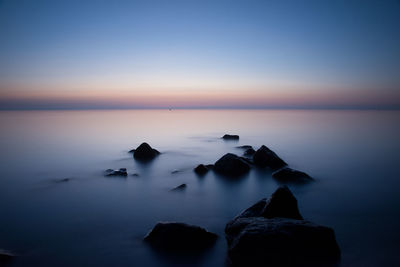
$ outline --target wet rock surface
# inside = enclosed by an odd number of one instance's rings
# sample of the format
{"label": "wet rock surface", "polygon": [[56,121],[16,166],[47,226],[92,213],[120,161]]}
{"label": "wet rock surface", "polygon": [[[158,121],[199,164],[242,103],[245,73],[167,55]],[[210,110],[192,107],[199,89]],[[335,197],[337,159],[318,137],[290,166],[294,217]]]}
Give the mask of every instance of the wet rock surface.
{"label": "wet rock surface", "polygon": [[126,168],[120,168],[119,170],[107,169],[105,172],[105,176],[109,177],[116,176],[121,176],[126,177],[128,174]]}

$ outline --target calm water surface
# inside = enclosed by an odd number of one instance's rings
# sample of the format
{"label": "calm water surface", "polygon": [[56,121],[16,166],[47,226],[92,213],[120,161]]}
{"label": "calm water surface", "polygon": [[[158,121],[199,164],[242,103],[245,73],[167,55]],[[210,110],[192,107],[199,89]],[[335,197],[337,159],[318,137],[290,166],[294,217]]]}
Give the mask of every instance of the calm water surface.
{"label": "calm water surface", "polygon": [[[298,200],[301,213],[308,220],[333,227],[342,252],[341,266],[400,266],[398,254],[400,250],[400,198],[399,192],[400,111],[318,111],[232,110],[131,110],[127,111],[0,111],[0,145],[2,153],[0,163],[0,248],[13,251],[20,255],[10,266],[164,266],[172,265],[221,266],[225,264],[226,244],[223,231],[227,221],[261,198],[269,196],[278,186],[268,171],[252,170],[248,176],[232,181],[209,173],[203,178],[197,177],[192,170],[198,163],[213,163],[227,152],[243,153],[235,146],[249,144],[257,148],[263,144],[267,145],[293,167],[307,172],[317,180],[314,184],[302,186],[290,186]],[[202,256],[177,259],[154,252],[140,240],[159,221],[180,221],[202,226],[221,235],[216,245]],[[145,140],[163,153],[150,164],[138,164],[127,152]],[[107,178],[101,173],[106,169],[126,167],[129,174],[138,173],[139,177]],[[225,133],[240,134],[240,142],[225,142],[219,138]],[[173,193],[168,190],[182,183],[188,184],[186,191]],[[58,182],[67,177],[69,182]]]}

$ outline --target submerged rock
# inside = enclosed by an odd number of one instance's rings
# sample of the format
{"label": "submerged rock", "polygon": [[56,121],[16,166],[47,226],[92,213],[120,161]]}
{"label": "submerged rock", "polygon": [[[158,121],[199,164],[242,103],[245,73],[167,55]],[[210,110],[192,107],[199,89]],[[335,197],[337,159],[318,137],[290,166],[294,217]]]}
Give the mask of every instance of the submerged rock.
{"label": "submerged rock", "polygon": [[124,177],[128,175],[126,168],[120,168],[119,170],[107,169],[105,172],[105,176],[124,176]]}
{"label": "submerged rock", "polygon": [[138,160],[147,161],[153,159],[158,155],[161,153],[155,149],[153,149],[150,145],[146,143],[142,143],[138,148],[134,150],[133,155],[134,158]]}
{"label": "submerged rock", "polygon": [[333,229],[323,226],[318,225],[303,219],[298,210],[297,201],[288,188],[285,186],[277,189],[268,200],[263,199],[244,211],[227,224],[225,228],[225,232],[228,245],[228,256],[233,266],[324,266],[329,265],[339,260],[340,256],[340,250],[337,244]]}
{"label": "submerged rock", "polygon": [[268,167],[275,170],[278,169],[285,167],[288,164],[282,160],[277,154],[268,148],[264,145],[263,145],[254,153],[253,158],[254,164],[260,167]]}
{"label": "submerged rock", "polygon": [[199,164],[195,169],[194,167],[194,172],[199,175],[205,175],[209,170],[209,168],[202,164]]}
{"label": "submerged rock", "polygon": [[276,172],[272,175],[274,178],[280,182],[287,183],[305,183],[310,182],[315,180],[307,174],[303,172],[286,167]]}
{"label": "submerged rock", "polygon": [[218,236],[198,226],[190,225],[184,223],[170,222],[160,222],[145,236],[144,241],[149,242],[153,246],[159,249],[166,250],[178,250],[182,251],[191,250],[199,250],[207,248],[214,244]]}
{"label": "submerged rock", "polygon": [[170,190],[171,191],[184,191],[182,190],[186,189],[187,185],[186,184],[182,184]]}
{"label": "submerged rock", "polygon": [[214,166],[214,170],[218,173],[226,176],[235,177],[243,175],[249,172],[250,168],[249,164],[244,160],[236,155],[235,155],[231,153],[227,153],[216,162]]}
{"label": "submerged rock", "polygon": [[227,140],[239,140],[239,135],[235,135],[225,134],[222,138],[222,139]]}

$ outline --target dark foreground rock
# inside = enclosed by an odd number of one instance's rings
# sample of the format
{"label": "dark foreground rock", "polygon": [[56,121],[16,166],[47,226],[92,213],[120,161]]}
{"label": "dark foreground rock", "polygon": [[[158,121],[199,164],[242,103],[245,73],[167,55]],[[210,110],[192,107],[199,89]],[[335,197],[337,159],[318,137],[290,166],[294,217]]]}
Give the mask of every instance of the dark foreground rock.
{"label": "dark foreground rock", "polygon": [[214,166],[214,170],[218,173],[226,176],[233,177],[237,177],[245,174],[249,172],[250,168],[249,164],[246,161],[239,157],[231,153],[227,153],[216,162]]}
{"label": "dark foreground rock", "polygon": [[267,219],[263,217],[238,218],[226,228],[226,234],[228,242],[228,256],[233,266],[329,266],[338,261],[340,257],[340,250],[336,241],[334,232],[330,227],[321,226],[305,220],[297,220],[285,218],[279,218]]}
{"label": "dark foreground rock", "polygon": [[268,148],[264,145],[263,145],[254,153],[253,158],[254,164],[260,167],[268,167],[274,170],[276,170],[284,167],[288,164],[282,160],[277,154]]}
{"label": "dark foreground rock", "polygon": [[274,178],[280,182],[285,183],[305,183],[310,182],[315,180],[307,174],[303,172],[286,167],[272,174],[273,178]]}
{"label": "dark foreground rock", "polygon": [[153,149],[150,145],[146,143],[142,143],[139,147],[135,149],[133,153],[133,157],[138,160],[146,161],[154,159],[156,156],[160,154],[160,152],[155,149]]}
{"label": "dark foreground rock", "polygon": [[227,224],[225,229],[226,237],[228,244],[228,256],[233,266],[330,266],[335,263],[340,259],[340,250],[337,244],[333,229],[323,226],[318,225],[302,219],[297,207],[297,201],[288,188],[285,186],[279,188],[268,200],[263,199],[244,211]]}
{"label": "dark foreground rock", "polygon": [[186,184],[182,184],[170,190],[173,191],[182,191],[186,189],[187,185]]}
{"label": "dark foreground rock", "polygon": [[225,134],[222,138],[222,139],[227,140],[239,140],[239,135],[235,135]]}
{"label": "dark foreground rock", "polygon": [[209,168],[202,164],[199,164],[195,169],[194,167],[194,172],[199,175],[205,175],[209,170]]}
{"label": "dark foreground rock", "polygon": [[105,172],[105,176],[111,177],[112,176],[122,176],[126,177],[128,174],[126,168],[120,168],[119,170],[107,169]]}
{"label": "dark foreground rock", "polygon": [[207,248],[214,244],[218,236],[200,227],[183,223],[171,222],[160,222],[145,236],[144,241],[149,243],[156,248],[164,250],[176,251],[199,250]]}
{"label": "dark foreground rock", "polygon": [[1,250],[0,248],[0,266],[2,266],[7,263],[11,261],[15,256],[16,255],[8,251],[4,250]]}

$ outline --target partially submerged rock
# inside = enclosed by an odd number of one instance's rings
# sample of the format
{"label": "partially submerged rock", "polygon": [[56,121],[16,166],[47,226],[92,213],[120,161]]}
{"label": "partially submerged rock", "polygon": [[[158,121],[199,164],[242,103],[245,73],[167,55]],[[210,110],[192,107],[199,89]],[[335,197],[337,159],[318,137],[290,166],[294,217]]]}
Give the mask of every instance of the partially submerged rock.
{"label": "partially submerged rock", "polygon": [[244,145],[240,146],[235,147],[237,148],[246,150],[254,147],[251,147],[253,146],[248,145]]}
{"label": "partially submerged rock", "polygon": [[253,156],[254,155],[256,151],[252,148],[249,148],[245,150],[244,155],[245,156]]}
{"label": "partially submerged rock", "polygon": [[245,174],[249,172],[250,168],[249,164],[244,160],[236,155],[235,155],[231,153],[227,153],[216,162],[214,166],[214,170],[218,173],[227,176],[233,177],[237,177]]}
{"label": "partially submerged rock", "polygon": [[329,266],[339,260],[340,256],[340,250],[337,244],[333,229],[315,224],[309,221],[284,218],[279,218],[267,219],[263,217],[251,217],[249,218],[240,218],[236,220],[225,230],[228,242],[228,256],[233,266]]}
{"label": "partially submerged rock", "polygon": [[194,167],[194,172],[199,175],[205,175],[209,170],[209,168],[202,164],[199,164],[195,169]]}
{"label": "partially submerged rock", "polygon": [[280,170],[279,170],[272,175],[274,178],[280,182],[285,183],[305,183],[313,181],[314,179],[307,174],[303,172],[286,167]]}
{"label": "partially submerged rock", "polygon": [[186,189],[187,185],[186,184],[182,184],[170,190],[171,191],[182,191]]}
{"label": "partially submerged rock", "polygon": [[139,147],[135,149],[133,153],[133,157],[138,160],[146,161],[154,159],[156,156],[160,154],[160,152],[155,149],[153,149],[150,145],[146,143],[142,143]]}
{"label": "partially submerged rock", "polygon": [[304,220],[298,210],[297,201],[288,188],[285,186],[277,189],[268,200],[263,199],[244,211],[227,224],[225,229],[226,237],[228,244],[228,256],[233,266],[326,266],[338,261],[340,257],[340,250],[337,244],[333,229]]}
{"label": "partially submerged rock", "polygon": [[109,176],[107,177],[114,176],[122,176],[126,177],[128,174],[126,168],[120,168],[119,170],[107,169],[105,172],[105,176]]}
{"label": "partially submerged rock", "polygon": [[239,135],[237,135],[225,134],[222,138],[222,139],[227,140],[239,140]]}
{"label": "partially submerged rock", "polygon": [[4,266],[2,265],[5,264],[12,260],[16,255],[11,252],[4,250],[0,249],[0,266]]}
{"label": "partially submerged rock", "polygon": [[149,243],[153,246],[159,249],[166,250],[176,250],[180,251],[193,250],[199,250],[207,248],[214,244],[218,236],[198,226],[190,225],[184,223],[170,222],[160,222],[145,236],[144,241]]}
{"label": "partially submerged rock", "polygon": [[254,153],[253,158],[254,164],[260,167],[268,167],[274,170],[279,169],[284,167],[288,164],[282,160],[277,154],[268,148],[264,145],[263,145]]}

